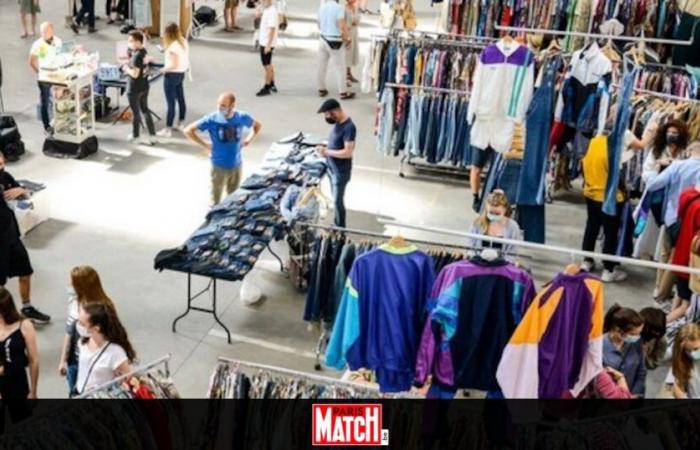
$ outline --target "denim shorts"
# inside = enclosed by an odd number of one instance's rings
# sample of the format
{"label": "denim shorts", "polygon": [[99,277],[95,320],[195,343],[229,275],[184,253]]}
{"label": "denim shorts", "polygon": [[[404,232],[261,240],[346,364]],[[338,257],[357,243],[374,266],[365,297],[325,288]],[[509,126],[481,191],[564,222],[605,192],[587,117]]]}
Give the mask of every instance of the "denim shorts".
{"label": "denim shorts", "polygon": [[494,151],[490,146],[485,149],[480,149],[476,147],[472,147],[472,161],[471,159],[472,166],[477,168],[482,169],[493,159]]}

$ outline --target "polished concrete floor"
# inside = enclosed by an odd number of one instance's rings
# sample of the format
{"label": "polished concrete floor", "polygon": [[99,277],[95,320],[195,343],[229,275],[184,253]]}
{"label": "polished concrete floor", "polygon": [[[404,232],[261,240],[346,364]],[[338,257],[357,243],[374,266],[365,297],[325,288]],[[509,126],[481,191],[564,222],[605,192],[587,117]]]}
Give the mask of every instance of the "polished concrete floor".
{"label": "polished concrete floor", "polygon": [[[218,355],[313,372],[313,350],[318,336],[301,320],[304,298],[279,271],[271,255],[265,254],[253,273],[266,298],[254,307],[243,307],[238,298],[241,283],[219,283],[219,309],[222,320],[234,333],[234,343],[229,345],[211,316],[195,312],[179,322],[177,334],[171,331],[171,321],[185,309],[186,278],[180,274],[153,271],[153,258],[159,250],[179,245],[202,221],[208,206],[208,160],[178,135],[151,148],[127,144],[128,124],[99,123],[100,152],[83,161],[50,159],[41,154],[42,134],[35,110],[39,91],[25,60],[32,40],[21,40],[17,2],[0,0],[0,35],[2,39],[3,91],[6,110],[17,117],[29,154],[8,168],[16,176],[46,183],[51,197],[52,219],[29,234],[25,240],[35,269],[32,302],[55,318],[52,323],[38,330],[41,359],[40,397],[64,397],[67,393],[65,382],[56,372],[64,329],[68,274],[73,265],[88,264],[98,269],[143,363],[170,353],[175,383],[184,396],[203,397]],[[324,135],[328,126],[315,113],[320,102],[315,89],[316,64],[313,20],[316,1],[290,2],[291,24],[275,56],[279,94],[261,99],[254,96],[261,83],[259,58],[250,45],[252,33],[226,34],[214,28],[204,34],[231,41],[220,43],[195,41],[190,45],[194,80],[185,85],[191,121],[215,109],[218,92],[234,89],[240,109],[248,111],[264,125],[261,137],[243,153],[245,174],[253,173],[272,141],[300,130]],[[470,192],[464,180],[399,178],[397,158],[381,156],[375,149],[374,130],[375,97],[362,95],[344,105],[357,124],[359,135],[353,175],[347,194],[350,227],[374,231],[396,232],[377,222],[378,217],[465,231],[474,219]],[[580,245],[585,217],[580,193],[562,194],[547,210],[547,243],[576,248]],[[651,304],[653,272],[630,267],[631,279],[622,285],[606,287],[606,307],[616,302],[638,308]],[[115,28],[98,21],[99,33],[73,38],[71,31],[58,26],[58,33],[64,40],[74,39],[91,51],[97,50],[106,62],[114,59],[116,40],[124,39]],[[540,286],[572,259],[567,255],[528,252],[522,263],[531,268]],[[41,19],[63,24],[64,2],[43,2]],[[370,36],[378,32],[376,16],[365,17],[361,31],[363,49],[368,47]],[[426,2],[417,2],[421,28],[429,28],[434,25],[436,12],[430,10]],[[402,229],[405,236],[435,241],[460,243],[459,239]],[[154,86],[150,100],[153,109],[162,115],[165,109],[161,84]],[[660,371],[650,378],[650,393],[659,392],[659,384],[651,382],[664,376]],[[251,29],[250,13],[243,9],[241,23]],[[18,287],[13,280],[8,286],[14,294]],[[195,284],[201,288],[206,280],[198,279]]]}

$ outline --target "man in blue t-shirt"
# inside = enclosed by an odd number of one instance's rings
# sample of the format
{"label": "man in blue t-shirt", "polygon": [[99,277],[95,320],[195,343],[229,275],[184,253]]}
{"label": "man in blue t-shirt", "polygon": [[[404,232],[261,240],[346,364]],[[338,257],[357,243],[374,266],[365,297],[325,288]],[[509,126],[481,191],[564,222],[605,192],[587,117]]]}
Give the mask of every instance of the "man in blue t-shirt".
{"label": "man in blue t-shirt", "polygon": [[[230,92],[225,92],[218,97],[218,111],[210,114],[196,122],[191,124],[185,129],[184,133],[187,138],[204,149],[210,156],[212,164],[211,175],[212,186],[211,191],[211,198],[212,206],[220,202],[223,190],[227,196],[237,189],[241,180],[241,147],[249,146],[261,130],[261,123],[255,120],[247,113],[235,110],[235,95]],[[207,142],[198,135],[197,131],[208,132],[211,143]],[[243,135],[246,129],[250,130],[244,140]]]}
{"label": "man in blue t-shirt", "polygon": [[352,156],[355,148],[356,128],[352,120],[343,110],[337,100],[329,99],[324,102],[318,111],[319,115],[323,112],[326,122],[333,125],[328,141],[327,146],[319,146],[317,149],[320,154],[325,157],[328,165],[335,211],[335,226],[346,228],[346,210],[344,202],[345,189],[351,177],[352,163]]}

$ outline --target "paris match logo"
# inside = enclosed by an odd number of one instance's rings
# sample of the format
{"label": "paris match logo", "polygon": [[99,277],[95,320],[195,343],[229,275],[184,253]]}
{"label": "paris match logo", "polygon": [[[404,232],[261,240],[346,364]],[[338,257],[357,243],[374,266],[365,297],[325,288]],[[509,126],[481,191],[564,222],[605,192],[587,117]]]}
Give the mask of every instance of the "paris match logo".
{"label": "paris match logo", "polygon": [[382,404],[312,404],[312,425],[313,429],[312,444],[316,446],[387,446],[389,442],[389,431],[382,429]]}

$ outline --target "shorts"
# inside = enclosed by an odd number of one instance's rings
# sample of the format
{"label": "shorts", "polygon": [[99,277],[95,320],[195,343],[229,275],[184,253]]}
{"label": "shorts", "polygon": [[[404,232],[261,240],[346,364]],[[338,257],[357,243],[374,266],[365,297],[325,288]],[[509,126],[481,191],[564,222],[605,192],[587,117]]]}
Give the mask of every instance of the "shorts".
{"label": "shorts", "polygon": [[41,12],[40,6],[38,4],[35,0],[20,0],[20,10],[22,14],[35,14]]}
{"label": "shorts", "polygon": [[28,254],[24,246],[21,242],[17,242],[9,247],[9,260],[7,278],[28,276],[33,274],[33,270],[31,266]]}
{"label": "shorts", "polygon": [[472,157],[471,162],[472,166],[479,169],[483,169],[487,164],[493,160],[494,151],[490,146],[485,149],[481,149],[476,147],[472,147]]}
{"label": "shorts", "polygon": [[689,287],[689,279],[682,278],[680,277],[676,277],[676,285],[677,293],[679,298],[686,301],[690,301],[692,296],[692,292]]}
{"label": "shorts", "polygon": [[240,0],[225,0],[225,8],[239,7]]}
{"label": "shorts", "polygon": [[265,66],[271,65],[272,57],[273,56],[274,48],[271,48],[271,50],[269,53],[265,53],[265,47],[261,45],[260,48],[260,54],[262,65]]}

